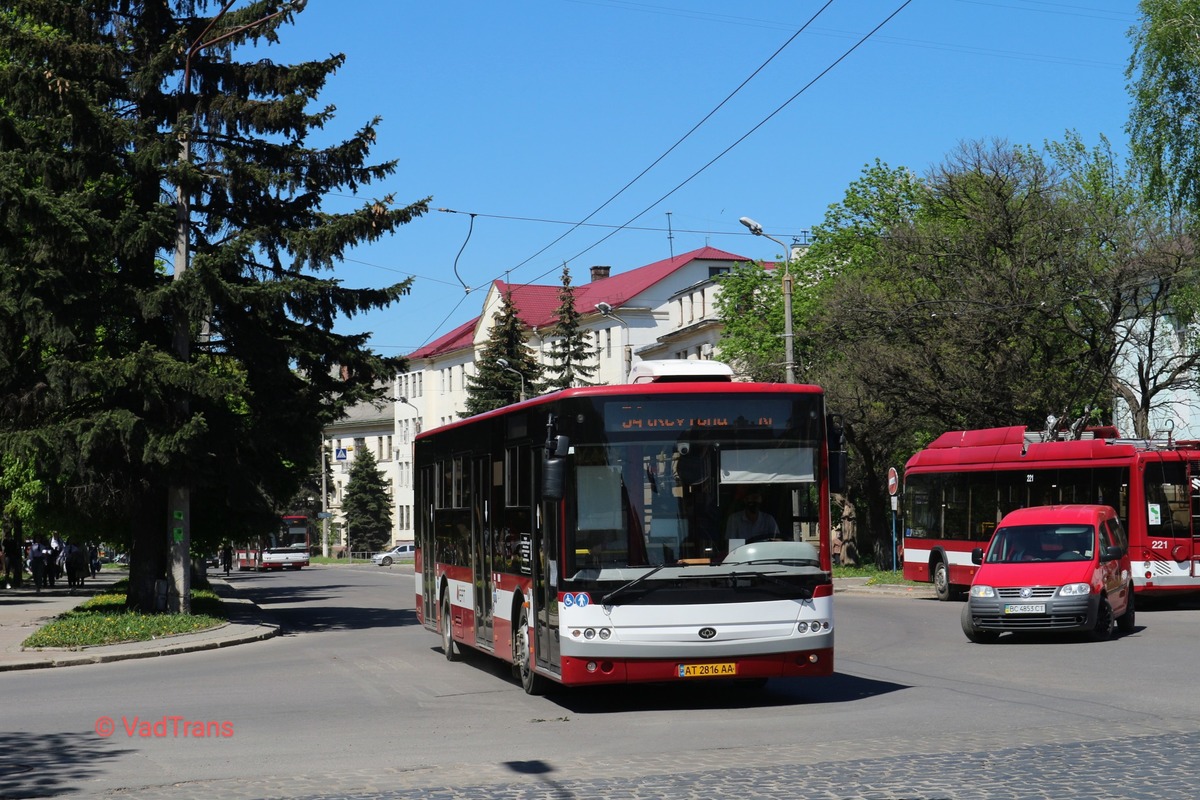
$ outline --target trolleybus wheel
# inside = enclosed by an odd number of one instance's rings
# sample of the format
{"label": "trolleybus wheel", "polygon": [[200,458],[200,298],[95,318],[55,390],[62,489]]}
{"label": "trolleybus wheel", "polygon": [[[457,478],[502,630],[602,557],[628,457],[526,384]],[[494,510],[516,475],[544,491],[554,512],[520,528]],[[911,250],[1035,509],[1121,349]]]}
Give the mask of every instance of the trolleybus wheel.
{"label": "trolleybus wheel", "polygon": [[449,599],[445,597],[442,604],[442,639],[445,656],[448,661],[456,661],[460,658],[457,646],[453,638],[452,629],[451,609]]}
{"label": "trolleybus wheel", "polygon": [[531,649],[529,645],[529,610],[527,604],[521,603],[518,618],[518,624],[513,633],[513,647],[514,669],[518,676],[526,693],[530,695],[542,695],[545,690],[545,679],[535,673]]}
{"label": "trolleybus wheel", "polygon": [[935,593],[939,601],[947,601],[951,599],[952,592],[949,580],[948,567],[944,561],[938,559],[933,568],[932,581]]}

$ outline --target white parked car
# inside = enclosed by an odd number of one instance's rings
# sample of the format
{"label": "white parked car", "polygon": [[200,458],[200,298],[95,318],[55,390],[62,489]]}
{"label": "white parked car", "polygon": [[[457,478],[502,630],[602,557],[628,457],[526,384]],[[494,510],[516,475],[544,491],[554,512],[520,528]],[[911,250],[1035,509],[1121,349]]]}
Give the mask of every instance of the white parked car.
{"label": "white parked car", "polygon": [[390,566],[394,561],[412,560],[415,552],[415,545],[411,543],[397,544],[387,551],[374,554],[371,560],[376,564],[382,566]]}

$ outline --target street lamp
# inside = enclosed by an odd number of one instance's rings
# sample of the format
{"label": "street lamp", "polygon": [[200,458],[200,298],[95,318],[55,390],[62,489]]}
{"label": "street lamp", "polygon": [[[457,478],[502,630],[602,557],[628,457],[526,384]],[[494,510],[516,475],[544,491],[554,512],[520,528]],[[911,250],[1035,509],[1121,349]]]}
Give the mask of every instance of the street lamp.
{"label": "street lamp", "polygon": [[781,246],[785,255],[785,268],[782,283],[783,287],[784,305],[785,383],[796,383],[796,379],[794,367],[794,340],[792,310],[792,280],[790,274],[791,248],[786,245],[778,239],[765,233],[761,225],[748,217],[742,217],[738,220],[755,235],[767,238]]}
{"label": "street lamp", "polygon": [[506,359],[500,358],[495,361],[499,367],[515,374],[520,378],[520,393],[519,398],[522,403],[526,398],[525,383],[524,374],[509,365],[509,363]]}

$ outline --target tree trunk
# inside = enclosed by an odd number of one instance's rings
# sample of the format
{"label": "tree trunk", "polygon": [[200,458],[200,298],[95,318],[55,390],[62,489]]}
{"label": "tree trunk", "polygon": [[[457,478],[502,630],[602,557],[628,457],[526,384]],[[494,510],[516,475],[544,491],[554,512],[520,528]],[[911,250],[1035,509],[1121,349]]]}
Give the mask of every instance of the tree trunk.
{"label": "tree trunk", "polygon": [[130,553],[129,580],[126,602],[127,607],[146,613],[155,613],[165,610],[165,594],[159,591],[160,581],[165,581],[167,576],[168,550],[168,533],[165,529],[163,521],[167,518],[165,489],[152,490],[145,494],[133,515],[132,547]]}

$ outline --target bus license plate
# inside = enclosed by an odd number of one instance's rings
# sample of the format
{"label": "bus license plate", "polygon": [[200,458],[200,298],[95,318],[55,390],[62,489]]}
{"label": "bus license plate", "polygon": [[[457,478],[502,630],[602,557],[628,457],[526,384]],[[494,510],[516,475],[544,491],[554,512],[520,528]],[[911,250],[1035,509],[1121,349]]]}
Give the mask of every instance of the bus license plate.
{"label": "bus license plate", "polygon": [[1005,604],[1004,611],[1005,614],[1040,614],[1045,613],[1046,608],[1045,604]]}
{"label": "bus license plate", "polygon": [[712,664],[678,664],[678,678],[702,677],[733,676],[737,674],[737,663],[716,663]]}

